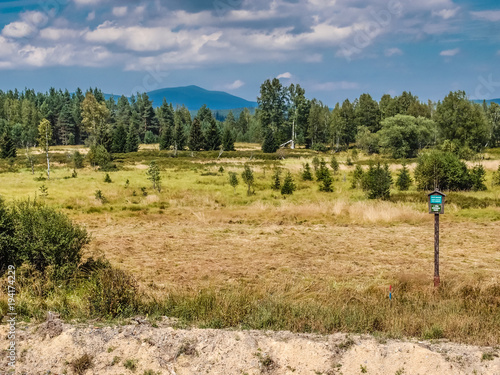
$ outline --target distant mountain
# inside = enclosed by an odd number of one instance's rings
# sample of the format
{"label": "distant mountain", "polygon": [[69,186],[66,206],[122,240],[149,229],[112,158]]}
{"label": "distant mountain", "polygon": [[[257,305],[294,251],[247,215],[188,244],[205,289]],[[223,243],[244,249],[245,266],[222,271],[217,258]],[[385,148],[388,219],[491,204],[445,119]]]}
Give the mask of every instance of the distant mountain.
{"label": "distant mountain", "polygon": [[155,107],[161,106],[164,97],[168,103],[172,103],[174,107],[178,105],[180,106],[184,105],[191,110],[198,110],[204,104],[212,110],[224,110],[238,108],[256,108],[258,103],[249,101],[222,91],[210,91],[194,85],[191,86],[168,88],[161,89],[153,91],[147,93],[150,99]]}
{"label": "distant mountain", "polygon": [[[498,99],[494,99],[486,100],[486,103],[491,104],[493,102],[500,105],[500,98],[496,98]],[[483,100],[473,100],[473,102],[481,104],[483,103]]]}

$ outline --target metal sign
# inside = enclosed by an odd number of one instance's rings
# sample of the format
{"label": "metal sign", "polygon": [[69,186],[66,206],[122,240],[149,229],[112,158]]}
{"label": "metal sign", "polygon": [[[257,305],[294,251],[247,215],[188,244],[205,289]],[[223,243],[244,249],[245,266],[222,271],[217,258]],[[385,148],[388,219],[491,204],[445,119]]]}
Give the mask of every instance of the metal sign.
{"label": "metal sign", "polygon": [[429,212],[431,214],[444,214],[445,194],[442,193],[436,190],[428,195],[429,199],[428,198]]}

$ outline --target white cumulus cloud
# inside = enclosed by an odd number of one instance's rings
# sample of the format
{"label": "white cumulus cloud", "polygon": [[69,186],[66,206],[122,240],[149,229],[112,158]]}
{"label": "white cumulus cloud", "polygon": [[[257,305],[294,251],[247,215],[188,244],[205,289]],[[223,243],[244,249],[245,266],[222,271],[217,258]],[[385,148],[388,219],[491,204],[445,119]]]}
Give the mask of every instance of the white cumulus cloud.
{"label": "white cumulus cloud", "polygon": [[128,10],[127,6],[122,6],[120,7],[114,7],[112,10],[113,15],[117,17],[123,17],[126,15]]}
{"label": "white cumulus cloud", "polygon": [[285,79],[289,79],[293,76],[292,75],[290,72],[287,72],[280,74],[275,78],[279,79],[283,78]]}
{"label": "white cumulus cloud", "polygon": [[235,80],[235,81],[231,83],[224,86],[225,89],[232,90],[237,89],[241,87],[245,84],[243,81],[239,80]]}
{"label": "white cumulus cloud", "polygon": [[487,11],[483,11],[471,12],[471,14],[475,19],[479,19],[488,21],[493,22],[499,22],[500,20],[500,10],[489,10]]}
{"label": "white cumulus cloud", "polygon": [[399,55],[403,55],[403,53],[401,49],[397,48],[389,48],[384,51],[385,56],[390,57],[390,56]]}
{"label": "white cumulus cloud", "polygon": [[440,56],[452,57],[453,56],[457,55],[460,51],[460,49],[458,48],[454,48],[456,49],[444,50],[440,52]]}

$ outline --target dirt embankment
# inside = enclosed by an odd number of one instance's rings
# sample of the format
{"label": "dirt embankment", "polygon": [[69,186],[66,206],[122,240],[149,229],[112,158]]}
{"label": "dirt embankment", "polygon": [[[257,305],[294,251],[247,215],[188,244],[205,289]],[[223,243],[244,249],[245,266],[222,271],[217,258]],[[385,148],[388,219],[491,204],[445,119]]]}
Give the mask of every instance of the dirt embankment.
{"label": "dirt embankment", "polygon": [[[222,375],[283,374],[379,374],[383,375],[436,374],[500,374],[500,348],[480,347],[441,342],[382,340],[367,336],[336,334],[331,335],[295,334],[287,332],[247,331],[203,329],[175,329],[175,323],[167,319],[154,327],[139,317],[126,326],[103,327],[65,324],[52,315],[45,323],[37,325],[17,325],[16,330],[16,343],[17,361],[15,374],[85,374],[112,375],[127,374],[150,375],[218,374]],[[3,350],[8,347],[7,326],[3,324],[0,328],[0,344]],[[0,375],[7,374],[6,350],[1,356]]]}

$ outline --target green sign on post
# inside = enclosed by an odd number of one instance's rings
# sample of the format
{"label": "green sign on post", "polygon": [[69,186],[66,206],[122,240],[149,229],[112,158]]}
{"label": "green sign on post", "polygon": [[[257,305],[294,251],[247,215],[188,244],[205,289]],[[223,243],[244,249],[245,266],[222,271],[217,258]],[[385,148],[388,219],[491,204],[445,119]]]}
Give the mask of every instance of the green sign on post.
{"label": "green sign on post", "polygon": [[436,190],[428,195],[429,199],[428,198],[429,213],[434,215],[435,218],[434,223],[435,232],[434,235],[434,286],[438,287],[440,283],[439,264],[439,215],[444,213],[444,199],[445,195],[436,189]]}

